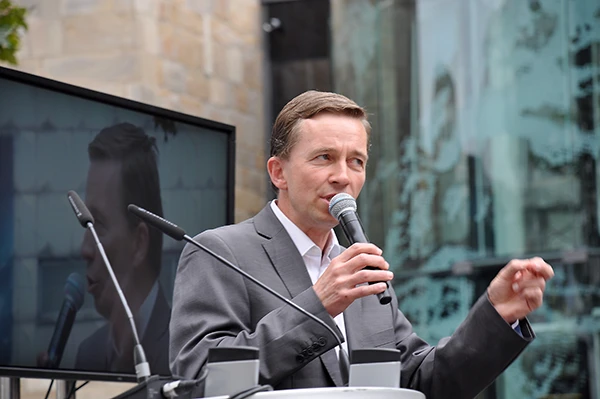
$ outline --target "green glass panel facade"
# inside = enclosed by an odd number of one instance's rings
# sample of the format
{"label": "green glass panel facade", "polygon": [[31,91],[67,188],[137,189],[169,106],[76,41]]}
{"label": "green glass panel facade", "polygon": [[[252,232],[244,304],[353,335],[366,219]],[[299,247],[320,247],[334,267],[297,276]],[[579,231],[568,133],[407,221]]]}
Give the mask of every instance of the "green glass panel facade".
{"label": "green glass panel facade", "polygon": [[331,39],[334,88],[368,108],[373,126],[367,182],[359,200],[360,214],[371,240],[381,246],[396,275],[395,287],[403,310],[418,333],[432,344],[455,329],[498,270],[510,259],[541,255],[555,267],[556,277],[548,284],[544,305],[529,317],[538,337],[485,395],[491,398],[600,398],[600,230],[598,224],[600,167],[600,0],[331,0]]}

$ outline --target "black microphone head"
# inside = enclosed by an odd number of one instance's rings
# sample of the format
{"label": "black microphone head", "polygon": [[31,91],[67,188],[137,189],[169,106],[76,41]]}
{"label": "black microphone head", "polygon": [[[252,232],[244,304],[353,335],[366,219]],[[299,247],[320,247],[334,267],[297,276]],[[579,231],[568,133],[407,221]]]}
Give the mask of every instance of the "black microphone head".
{"label": "black microphone head", "polygon": [[158,229],[172,238],[179,241],[183,240],[186,233],[183,229],[171,222],[145,209],[140,207],[133,204],[128,204],[128,210],[135,215],[144,221],[148,223]]}
{"label": "black microphone head", "polygon": [[84,291],[85,283],[84,279],[80,274],[76,273],[71,273],[68,277],[66,281],[64,289],[65,297],[74,307],[77,312],[82,306],[84,302]]}
{"label": "black microphone head", "polygon": [[72,190],[67,193],[68,200],[75,214],[81,225],[85,228],[88,228],[87,224],[90,223],[94,224],[94,220],[92,214],[84,203],[75,191]]}
{"label": "black microphone head", "polygon": [[356,200],[349,194],[345,193],[338,193],[330,200],[329,207],[329,213],[334,217],[339,220],[340,217],[344,212],[349,211],[356,212],[357,208]]}

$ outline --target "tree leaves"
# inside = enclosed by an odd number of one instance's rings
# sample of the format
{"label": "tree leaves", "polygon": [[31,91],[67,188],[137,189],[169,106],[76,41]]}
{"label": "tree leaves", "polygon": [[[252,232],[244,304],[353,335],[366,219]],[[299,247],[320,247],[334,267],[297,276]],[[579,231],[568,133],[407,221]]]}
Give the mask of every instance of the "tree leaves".
{"label": "tree leaves", "polygon": [[23,30],[27,30],[28,26],[25,20],[27,9],[22,7],[14,6],[10,0],[0,0],[0,61],[4,61],[16,66],[17,62],[15,55],[19,48],[20,42],[20,35]]}

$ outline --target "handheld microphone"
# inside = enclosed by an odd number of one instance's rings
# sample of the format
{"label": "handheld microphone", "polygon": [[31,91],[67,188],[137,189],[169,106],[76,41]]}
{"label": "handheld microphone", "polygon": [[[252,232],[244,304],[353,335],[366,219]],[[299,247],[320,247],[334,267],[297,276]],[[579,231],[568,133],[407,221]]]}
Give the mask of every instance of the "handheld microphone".
{"label": "handheld microphone", "polygon": [[146,380],[151,375],[149,365],[146,359],[146,355],[140,342],[137,330],[134,321],[133,316],[127,301],[123,293],[102,245],[94,228],[94,220],[91,213],[75,191],[69,191],[67,195],[70,204],[77,218],[82,226],[89,229],[92,234],[97,247],[106,267],[115,286],[132,328],[133,336],[135,344],[134,351],[134,361],[136,374],[138,381]]}
{"label": "handheld microphone", "polygon": [[76,314],[82,306],[84,301],[84,281],[82,276],[77,273],[71,273],[68,277],[65,284],[64,291],[65,297],[57,319],[55,327],[47,352],[48,356],[47,367],[54,368],[58,368],[60,364],[65,347],[73,325],[75,320]]}
{"label": "handheld microphone", "polygon": [[[330,200],[329,209],[330,214],[337,219],[347,239],[351,244],[358,243],[369,243],[357,213],[357,207],[355,199],[350,195],[346,193],[338,193]],[[381,293],[377,294],[380,304],[384,305],[391,303],[391,297],[388,292],[389,284],[386,282],[386,289]],[[369,266],[365,267],[372,270],[380,270],[377,268]],[[374,284],[377,282],[371,282],[368,284]]]}
{"label": "handheld microphone", "polygon": [[340,349],[339,354],[340,370],[344,381],[347,382],[349,374],[349,361],[341,340],[334,330],[323,321],[287,298],[277,292],[226,259],[198,242],[188,235],[183,229],[171,222],[148,211],[133,204],[129,204],[128,210],[149,224],[155,227],[172,238],[178,241],[184,240],[207,253],[228,267],[279,299],[322,326],[334,337]]}

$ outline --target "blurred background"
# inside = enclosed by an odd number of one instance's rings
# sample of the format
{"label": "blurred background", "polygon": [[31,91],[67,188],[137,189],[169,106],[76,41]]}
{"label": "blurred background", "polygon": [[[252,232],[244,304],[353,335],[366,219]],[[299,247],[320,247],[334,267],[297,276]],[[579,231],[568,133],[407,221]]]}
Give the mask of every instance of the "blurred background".
{"label": "blurred background", "polygon": [[[282,106],[294,96],[309,89],[341,92],[368,109],[373,127],[372,144],[366,184],[359,200],[360,214],[371,240],[380,246],[396,274],[395,286],[402,309],[420,335],[432,344],[455,329],[498,270],[512,257],[542,256],[555,267],[556,277],[548,284],[544,305],[529,318],[538,337],[480,398],[600,398],[600,232],[598,222],[599,199],[600,115],[600,0],[95,0],[21,0],[12,2],[28,9],[16,65],[4,65],[34,74],[236,126],[235,221],[241,221],[259,211],[272,196],[265,170],[271,124]],[[126,390],[129,384],[94,383],[78,392],[79,397],[106,397],[106,392]],[[21,380],[22,397],[39,397],[48,386],[47,380]]]}

